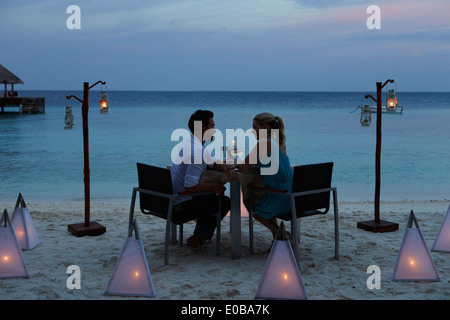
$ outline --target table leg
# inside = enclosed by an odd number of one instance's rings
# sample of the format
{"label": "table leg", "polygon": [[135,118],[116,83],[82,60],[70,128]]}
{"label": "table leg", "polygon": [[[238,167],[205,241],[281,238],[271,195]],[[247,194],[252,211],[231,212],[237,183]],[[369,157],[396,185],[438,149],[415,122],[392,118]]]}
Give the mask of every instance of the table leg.
{"label": "table leg", "polygon": [[232,259],[241,259],[241,212],[240,201],[241,203],[240,194],[240,185],[239,178],[235,180],[230,182],[230,197],[231,201],[230,216],[231,243]]}

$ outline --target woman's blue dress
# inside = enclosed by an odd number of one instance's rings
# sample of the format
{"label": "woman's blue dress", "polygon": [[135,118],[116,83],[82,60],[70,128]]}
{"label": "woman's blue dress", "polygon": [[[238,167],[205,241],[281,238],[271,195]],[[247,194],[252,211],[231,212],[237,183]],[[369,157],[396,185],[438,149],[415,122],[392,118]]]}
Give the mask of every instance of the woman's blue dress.
{"label": "woman's blue dress", "polygon": [[[283,153],[276,143],[272,142],[272,150],[278,149],[279,155],[279,169],[277,173],[273,175],[264,175],[264,187],[281,190],[285,190],[288,192],[292,192],[293,171],[288,156]],[[274,217],[281,215],[291,214],[290,197],[266,193],[254,207],[254,211],[264,219],[269,220]],[[268,167],[272,164],[263,165],[259,160],[257,164],[261,167]]]}

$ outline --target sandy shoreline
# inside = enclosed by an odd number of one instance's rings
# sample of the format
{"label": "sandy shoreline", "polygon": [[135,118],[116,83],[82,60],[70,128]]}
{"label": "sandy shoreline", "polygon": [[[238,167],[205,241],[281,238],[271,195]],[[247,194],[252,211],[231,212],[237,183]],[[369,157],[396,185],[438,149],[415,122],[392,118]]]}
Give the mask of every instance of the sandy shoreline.
{"label": "sandy shoreline", "polygon": [[[450,294],[450,254],[433,252],[431,253],[441,278],[440,283],[390,282],[410,210],[414,210],[427,245],[431,248],[450,202],[446,200],[427,201],[381,202],[381,219],[399,223],[400,229],[394,232],[378,234],[356,228],[356,222],[373,219],[373,202],[339,202],[340,228],[340,260],[333,260],[334,248],[333,213],[324,216],[302,219],[300,255],[300,271],[310,300],[334,300],[343,299],[366,300],[446,300]],[[91,221],[97,221],[106,227],[107,232],[100,236],[76,238],[67,231],[67,224],[84,222],[84,202],[68,203],[48,202],[44,203],[30,202],[25,199],[42,243],[32,250],[22,252],[30,273],[30,279],[0,279],[0,299],[14,300],[57,299],[108,299],[147,299],[104,296],[104,292],[127,235],[129,203],[91,203]],[[255,256],[248,253],[248,217],[242,218],[242,260],[231,260],[229,225],[229,216],[223,220],[222,245],[221,256],[215,257],[214,252],[214,241],[199,252],[192,252],[187,246],[179,247],[173,244],[170,248],[170,264],[163,268],[164,244],[164,221],[137,213],[141,236],[156,293],[156,299],[188,300],[252,300],[262,275],[268,255],[266,251],[271,241],[269,234],[261,225],[255,223]],[[381,289],[368,289],[366,283],[369,274],[365,272],[370,265],[378,265],[381,269]],[[81,268],[81,289],[68,289],[66,283],[68,276],[67,267],[74,264]],[[15,201],[0,203],[2,213],[5,208],[12,214]],[[185,227],[184,240],[192,233],[194,223],[188,223]]]}

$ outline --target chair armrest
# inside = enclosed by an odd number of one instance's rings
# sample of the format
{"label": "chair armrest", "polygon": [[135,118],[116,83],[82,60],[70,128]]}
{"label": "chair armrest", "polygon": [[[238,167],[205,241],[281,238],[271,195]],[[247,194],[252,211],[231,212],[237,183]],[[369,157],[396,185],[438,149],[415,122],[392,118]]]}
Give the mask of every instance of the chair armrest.
{"label": "chair armrest", "polygon": [[309,195],[313,194],[329,192],[331,191],[335,192],[337,188],[333,187],[313,190],[301,192],[291,193],[286,192],[288,191],[274,189],[255,186],[250,186],[249,184],[248,189],[249,187],[251,193],[254,190],[260,190],[266,192],[264,193],[268,193],[277,194],[283,196],[287,196],[295,198],[296,197]]}
{"label": "chair armrest", "polygon": [[[164,197],[169,199],[172,198],[173,198],[177,195],[175,194],[169,194],[153,191],[141,188],[135,187],[137,188],[134,188],[135,191],[144,193],[156,196]],[[185,192],[180,192],[177,194],[182,195],[196,195],[194,196],[200,195],[217,194],[213,191],[203,192],[193,192],[183,191]]]}
{"label": "chair armrest", "polygon": [[153,191],[150,190],[137,187],[135,187],[134,190],[135,192],[139,192],[148,194],[152,195],[166,198],[171,199],[175,197],[177,195],[172,194],[168,194],[159,192]]}
{"label": "chair armrest", "polygon": [[199,192],[194,192],[185,191],[177,193],[180,195],[194,195],[192,196],[204,195],[217,194],[217,193],[213,191]]}
{"label": "chair armrest", "polygon": [[331,191],[335,192],[336,190],[336,188],[334,187],[329,187],[331,188],[327,188],[312,190],[307,191],[292,193],[290,193],[291,196],[295,198],[295,197],[309,195],[313,194],[329,192]]}

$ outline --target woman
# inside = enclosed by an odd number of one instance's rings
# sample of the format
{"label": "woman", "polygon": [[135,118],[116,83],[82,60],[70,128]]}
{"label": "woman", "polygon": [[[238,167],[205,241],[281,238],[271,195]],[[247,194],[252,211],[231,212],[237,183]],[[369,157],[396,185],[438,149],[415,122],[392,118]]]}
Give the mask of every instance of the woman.
{"label": "woman", "polygon": [[[262,168],[271,166],[274,163],[268,163],[267,159],[273,159],[274,152],[278,152],[278,170],[273,174],[263,175],[265,188],[284,190],[288,192],[292,192],[293,171],[288,157],[286,151],[284,128],[284,124],[281,118],[270,113],[262,113],[255,116],[253,120],[253,129],[258,143],[245,159],[243,164],[238,165],[239,169],[243,171],[248,170],[251,159],[258,159],[258,166]],[[278,223],[276,217],[282,215],[290,214],[291,210],[289,197],[266,193],[264,195],[253,208],[255,213],[254,218],[265,226],[272,232],[273,238],[275,238],[278,231]]]}

